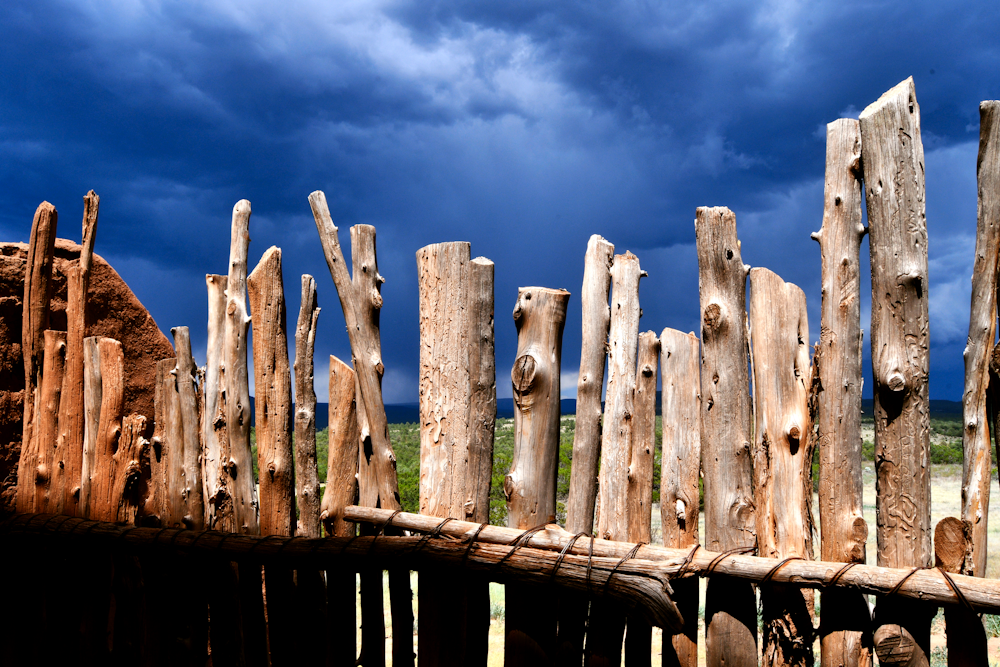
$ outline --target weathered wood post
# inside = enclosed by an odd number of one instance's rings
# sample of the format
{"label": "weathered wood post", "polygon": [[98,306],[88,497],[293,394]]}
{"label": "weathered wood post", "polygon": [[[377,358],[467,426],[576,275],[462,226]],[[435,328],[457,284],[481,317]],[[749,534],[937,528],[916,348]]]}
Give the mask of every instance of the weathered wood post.
{"label": "weathered wood post", "polygon": [[224,357],[226,314],[226,289],[229,276],[208,274],[206,280],[208,299],[208,319],[205,379],[203,389],[202,439],[203,443],[203,476],[206,514],[205,521],[206,528],[228,532],[236,532],[233,513],[232,482],[228,466],[230,445],[226,425],[226,390],[227,384]]}
{"label": "weathered wood post", "polygon": [[[662,426],[662,453],[660,499],[661,521],[664,547],[689,548],[699,543],[698,529],[701,432],[699,366],[699,342],[696,336],[667,328],[660,334],[662,390],[661,400]],[[699,582],[694,579],[673,581],[674,599],[684,619],[684,629],[669,640],[664,636],[662,652],[664,665],[679,667],[697,667]]]}
{"label": "weathered wood post", "polygon": [[[970,667],[988,664],[988,642],[982,620],[979,615],[959,605],[946,605],[944,609],[946,627],[948,663],[949,667]],[[952,517],[947,517],[938,522],[934,533],[935,566],[948,573],[959,574],[968,561],[972,551],[972,527],[968,522]]]}
{"label": "weathered wood post", "polygon": [[[841,119],[828,124],[823,224],[821,230],[811,236],[819,242],[822,261],[822,313],[820,343],[813,359],[818,380],[817,423],[820,463],[819,493],[822,561],[864,563],[868,528],[862,513],[862,462],[861,409],[862,383],[862,332],[860,326],[860,245],[867,230],[862,223],[861,142],[859,123],[852,119]],[[822,592],[823,613],[820,618],[821,658],[822,667],[864,667],[872,664],[870,612],[865,597],[856,592],[830,589]]]}
{"label": "weathered wood post", "polygon": [[296,534],[308,537],[321,537],[321,502],[316,449],[316,396],[314,386],[314,348],[318,317],[321,309],[317,306],[316,283],[312,276],[305,274],[301,280],[301,305],[296,327],[295,381],[295,469],[296,497],[299,516]]}
{"label": "weathered wood post", "polygon": [[[656,432],[656,393],[659,359],[661,348],[659,339],[653,331],[639,333],[631,453],[627,476],[628,541],[647,544],[651,543],[652,498]],[[652,627],[641,614],[630,614],[627,621],[628,629],[625,639],[624,651],[628,665],[649,665],[651,658]]]}
{"label": "weathered wood post", "polygon": [[[699,265],[699,285],[702,322],[701,413],[701,455],[704,474],[705,547],[713,551],[740,549],[752,550],[755,545],[755,520],[752,493],[751,426],[745,309],[745,282],[749,267],[742,263],[734,213],[723,207],[698,207],[695,224]],[[714,577],[709,581],[706,593],[706,653],[708,666],[742,667],[757,664],[757,619],[755,593],[749,584],[724,577]]]}
{"label": "weathered wood post", "polygon": [[[926,230],[923,150],[920,135],[919,110],[911,77],[889,91],[861,113],[862,158],[870,234],[872,281],[872,311],[871,322],[876,466],[878,565],[889,567],[924,567],[931,563],[929,439],[929,407],[927,390],[929,349],[927,280],[927,234]],[[900,664],[892,648],[912,640],[916,654],[909,665],[928,665],[930,609],[891,598],[881,599],[875,613],[875,649],[882,664]]]}
{"label": "weathered wood post", "polygon": [[[806,298],[801,289],[764,268],[754,268],[749,273],[751,293],[748,315],[752,341],[756,426],[753,464],[758,556],[778,559],[811,557],[806,550],[806,500],[803,480],[810,474],[812,462],[806,442],[812,431],[808,406],[810,371]],[[801,590],[773,585],[761,585],[763,609],[763,665],[813,666],[811,598],[807,601]]]}
{"label": "weathered wood post", "polygon": [[965,354],[965,389],[963,399],[963,458],[962,518],[972,526],[971,561],[962,565],[962,572],[985,577],[987,550],[987,526],[990,486],[991,457],[987,399],[989,380],[989,363],[996,331],[998,260],[1000,249],[1000,101],[987,101],[980,104],[980,145],[977,166],[978,192],[978,218],[975,262],[973,267],[969,335]]}
{"label": "weathered wood post", "polygon": [[59,427],[57,460],[62,462],[53,469],[52,493],[57,499],[56,506],[50,506],[53,512],[76,516],[78,508],[82,470],[84,419],[83,380],[83,340],[86,335],[86,306],[99,206],[99,198],[91,189],[84,198],[84,207],[80,258],[71,263],[67,276],[67,300],[66,305],[67,327],[66,357],[59,411]]}
{"label": "weathered wood post", "polygon": [[37,375],[39,384],[35,401],[33,436],[36,442],[33,448],[37,458],[31,481],[34,487],[34,496],[32,506],[36,512],[56,513],[58,503],[51,487],[54,471],[58,466],[57,436],[59,407],[64,374],[66,347],[66,333],[47,329],[43,334],[43,362]]}
{"label": "weathered wood post", "polygon": [[[478,257],[470,261],[469,306],[469,375],[472,388],[469,423],[469,458],[465,510],[467,520],[489,523],[496,410],[496,375],[494,319],[494,262],[484,257]],[[488,588],[485,588],[487,612],[486,624],[488,632]]]}
{"label": "weathered wood post", "polygon": [[38,461],[37,440],[34,435],[35,404],[39,370],[42,366],[44,350],[44,331],[48,328],[52,270],[57,224],[57,211],[49,202],[42,202],[36,210],[31,230],[25,271],[21,344],[24,363],[25,382],[22,417],[22,435],[21,452],[18,464],[18,484],[15,505],[17,512],[30,512],[34,509],[35,481]]}
{"label": "weathered wood post", "polygon": [[199,389],[196,385],[197,369],[192,353],[188,326],[171,328],[175,343],[176,365],[170,375],[175,411],[166,427],[180,440],[170,442],[169,498],[170,506],[173,510],[168,525],[181,524],[190,529],[203,530],[205,513],[201,461],[203,449],[201,439],[201,417],[198,399]]}
{"label": "weathered wood post", "polygon": [[[560,370],[562,337],[570,292],[540,287],[520,288],[513,316],[518,332],[517,356],[511,372],[515,410],[514,427],[515,437],[511,468],[505,479],[504,490],[508,506],[508,525],[514,528],[527,529],[556,520],[556,489],[560,420]],[[554,660],[556,623],[552,608],[540,603],[533,588],[511,584],[506,587],[506,633],[504,655],[506,665],[548,665]]]}

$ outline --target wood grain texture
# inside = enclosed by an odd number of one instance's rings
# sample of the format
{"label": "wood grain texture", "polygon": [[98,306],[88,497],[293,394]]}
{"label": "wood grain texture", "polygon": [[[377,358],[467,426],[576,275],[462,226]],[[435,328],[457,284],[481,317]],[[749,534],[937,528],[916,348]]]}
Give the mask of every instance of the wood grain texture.
{"label": "wood grain texture", "polygon": [[98,433],[101,411],[103,385],[101,373],[100,337],[87,337],[84,341],[84,398],[85,412],[84,447],[81,477],[81,489],[79,505],[79,516],[88,517],[92,493],[92,478],[95,471]]}
{"label": "wood grain texture", "polygon": [[576,413],[570,486],[566,507],[566,529],[572,532],[592,532],[596,504],[598,465],[601,453],[601,439],[602,397],[611,313],[608,303],[611,286],[611,268],[614,257],[614,245],[595,234],[589,239],[585,259],[584,277],[581,290],[582,324],[581,358],[578,377]]}
{"label": "wood grain texture", "polygon": [[295,468],[296,498],[299,517],[295,534],[307,537],[319,537],[321,533],[321,501],[316,448],[316,396],[314,386],[314,351],[318,317],[321,309],[317,306],[316,283],[312,276],[305,274],[301,280],[301,290],[300,309],[296,327],[294,372],[295,376]]}
{"label": "wood grain texture", "polygon": [[[946,639],[948,662],[949,667],[971,667],[988,664],[988,641],[983,623],[977,614],[959,606],[949,606],[944,609],[946,629]],[[934,533],[935,566],[953,574],[961,573],[968,563],[973,548],[972,541],[973,530],[969,522],[953,517],[947,517],[938,522]]]}
{"label": "wood grain texture", "polygon": [[356,534],[355,524],[344,521],[343,512],[347,506],[354,504],[358,494],[358,482],[357,478],[359,439],[355,392],[355,375],[353,369],[335,356],[330,355],[329,395],[328,458],[326,485],[323,498],[321,516],[328,536],[352,536]]}
{"label": "wood grain texture", "polygon": [[57,226],[57,211],[49,202],[42,202],[36,210],[32,224],[24,277],[24,289],[21,343],[25,377],[23,398],[21,452],[18,464],[18,485],[15,502],[17,512],[33,511],[35,492],[34,476],[38,463],[38,442],[34,435],[35,404],[37,399],[38,373],[43,361],[44,351],[44,332],[48,327],[53,257]]}
{"label": "wood grain texture", "polygon": [[66,345],[66,333],[46,329],[43,336],[43,362],[40,368],[38,393],[36,399],[33,438],[37,441],[33,448],[37,453],[37,462],[31,478],[34,488],[33,506],[37,511],[58,514],[60,509],[61,494],[57,495],[52,487],[52,479],[59,462],[57,444],[58,418],[65,365]]}
{"label": "wood grain texture", "polygon": [[201,429],[201,407],[198,400],[197,370],[191,350],[190,334],[187,327],[176,327],[171,330],[175,343],[176,365],[172,374],[175,409],[173,418],[178,424],[167,424],[173,433],[175,429],[178,441],[170,443],[171,450],[168,494],[172,511],[171,522],[178,521],[190,529],[199,530],[204,528],[205,513],[201,461],[202,454]]}
{"label": "wood grain texture", "polygon": [[[929,356],[927,245],[924,179],[924,158],[920,132],[919,108],[912,79],[908,79],[886,93],[861,113],[862,158],[869,225],[872,275],[872,305],[871,328],[875,434],[876,504],[878,564],[891,567],[918,567],[930,565],[931,555],[928,376]],[[876,625],[900,625],[913,636],[916,646],[925,653],[915,664],[927,664],[929,648],[929,615],[882,602],[876,610]],[[876,630],[875,647],[881,658],[880,633]],[[883,640],[894,643],[893,635]]]}
{"label": "wood grain texture", "polygon": [[494,318],[494,263],[484,257],[477,257],[469,263],[470,276],[468,309],[469,317],[469,372],[471,387],[471,399],[469,420],[469,459],[466,486],[465,515],[472,521],[489,522],[495,426],[496,416],[496,372]]}
{"label": "wood grain texture", "polygon": [[[867,231],[862,222],[861,141],[859,122],[852,119],[840,119],[827,125],[826,172],[824,194],[824,214],[821,230],[811,235],[820,244],[822,275],[821,337],[813,361],[818,380],[817,409],[817,436],[820,459],[819,502],[822,560],[864,563],[868,528],[862,514],[862,456],[861,415],[863,334],[860,325],[860,245]],[[872,665],[871,620],[866,600],[858,594],[845,591],[830,591],[822,593],[822,604],[827,613],[820,615],[821,663],[824,667]]]}
{"label": "wood grain texture", "polygon": [[971,558],[961,571],[985,577],[987,554],[987,529],[992,459],[988,413],[989,362],[996,333],[998,254],[1000,250],[1000,101],[987,101],[980,104],[980,142],[977,166],[978,192],[978,218],[975,262],[973,267],[969,333],[965,356],[965,386],[963,398],[963,453],[962,519],[972,525]]}
{"label": "wood grain texture", "polygon": [[[701,378],[701,453],[704,478],[705,546],[714,551],[753,547],[755,543],[755,520],[752,494],[751,419],[747,354],[745,283],[749,268],[743,264],[736,232],[736,217],[729,209],[700,207],[696,212],[695,228],[699,267],[702,355]],[[709,667],[725,664],[732,667],[757,664],[755,594],[749,586],[741,586],[723,578],[710,581],[706,596],[706,654]]]}
{"label": "wood grain texture", "polygon": [[[699,342],[695,335],[667,328],[660,334],[661,354],[662,453],[660,495],[661,526],[664,546],[675,548],[690,548],[699,542],[698,530],[701,429],[700,423]],[[664,664],[680,667],[698,667],[698,612],[700,592],[697,582],[676,581],[674,599],[684,619],[684,628],[663,644]]]}
{"label": "wood grain texture", "polygon": [[236,527],[233,519],[232,480],[229,475],[229,440],[226,425],[226,375],[224,359],[224,349],[226,318],[226,288],[229,276],[208,274],[206,280],[208,299],[208,319],[205,376],[203,391],[202,435],[203,445],[203,477],[205,501],[205,524],[207,528],[229,532],[235,531]]}
{"label": "wood grain texture", "polygon": [[[115,520],[110,517],[117,517],[117,504],[114,495],[116,464],[114,457],[122,431],[122,425],[124,398],[123,394],[124,358],[120,342],[107,338],[100,338],[95,342],[99,361],[101,389],[94,454],[94,466],[91,478],[91,492],[86,516],[99,520]],[[92,405],[95,401],[86,401]]]}
{"label": "wood grain texture", "polygon": [[651,526],[654,454],[656,446],[656,392],[661,344],[655,333],[649,331],[639,334],[634,407],[634,427],[628,474],[628,496],[627,501],[628,513],[628,541],[651,543]]}

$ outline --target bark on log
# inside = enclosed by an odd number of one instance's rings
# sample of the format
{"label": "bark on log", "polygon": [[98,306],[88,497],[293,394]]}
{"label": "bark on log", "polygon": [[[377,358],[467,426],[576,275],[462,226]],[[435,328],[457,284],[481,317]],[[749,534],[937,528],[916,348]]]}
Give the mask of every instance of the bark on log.
{"label": "bark on log", "polygon": [[95,341],[99,365],[101,389],[99,404],[93,394],[84,397],[88,406],[100,405],[96,423],[90,423],[89,418],[95,413],[89,409],[87,428],[96,431],[94,455],[94,466],[91,477],[91,494],[86,515],[96,520],[115,521],[118,513],[118,505],[114,492],[117,464],[114,457],[122,433],[124,358],[120,342],[107,338],[100,338]]}
{"label": "bark on log", "polygon": [[207,528],[233,533],[237,529],[233,519],[232,480],[228,473],[229,443],[226,422],[226,374],[224,360],[224,351],[226,316],[226,288],[229,276],[208,274],[206,278],[208,297],[208,319],[205,379],[203,387],[204,397],[202,420],[202,435],[204,451],[203,474],[206,517],[205,524]]}
{"label": "bark on log", "polygon": [[296,494],[299,517],[295,534],[307,537],[317,537],[321,536],[320,507],[321,501],[316,448],[316,396],[314,386],[314,348],[317,323],[320,309],[317,305],[316,284],[312,276],[302,275],[301,304],[296,330],[296,350],[294,366],[295,378],[295,466]]}
{"label": "bark on log", "polygon": [[[518,332],[517,356],[511,372],[515,408],[514,427],[515,432],[511,468],[505,479],[504,490],[508,506],[508,526],[525,529],[554,521],[556,512],[556,481],[558,458],[560,419],[560,370],[562,335],[570,295],[568,291],[536,287],[520,288],[513,316]],[[554,660],[556,623],[552,609],[539,604],[534,592],[521,586],[509,586],[506,592],[506,637],[504,650],[505,664],[550,664]]]}
{"label": "bark on log", "polygon": [[[664,546],[681,549],[689,549],[699,543],[698,529],[700,458],[701,445],[699,367],[699,342],[696,336],[667,328],[660,335],[662,386],[662,454],[660,496],[661,522]],[[663,641],[663,664],[681,667],[698,667],[698,633],[697,618],[700,593],[697,581],[675,581],[673,598],[685,620],[682,631]]]}
{"label": "bark on log", "polygon": [[[862,333],[860,326],[860,245],[867,230],[862,223],[861,142],[859,123],[852,119],[840,119],[827,125],[827,139],[824,216],[821,230],[811,235],[820,245],[822,264],[822,311],[820,343],[814,356],[814,369],[818,378],[817,415],[817,435],[820,453],[819,492],[822,560],[864,563],[868,527],[863,518],[861,449]],[[855,592],[830,590],[822,592],[823,613],[820,618],[821,664],[825,667],[872,665],[870,612],[866,600]]]}
{"label": "bark on log", "polygon": [[601,438],[602,396],[611,312],[608,302],[611,286],[611,268],[614,257],[614,245],[595,234],[588,241],[581,297],[583,315],[581,355],[578,381],[576,422],[573,447],[573,463],[569,493],[566,506],[566,528],[572,533],[592,531],[597,492],[597,473],[601,450]]}
{"label": "bark on log", "polygon": [[91,265],[98,217],[99,198],[91,189],[84,198],[81,251],[79,259],[71,263],[67,278],[67,301],[66,306],[67,328],[66,358],[59,412],[59,428],[57,460],[62,462],[53,469],[52,493],[58,502],[53,511],[73,516],[77,514],[82,466],[84,427],[83,372],[83,340],[86,335],[86,307]]}
{"label": "bark on log", "polygon": [[[806,550],[806,501],[803,480],[811,469],[811,457],[807,460],[806,442],[812,430],[808,408],[808,384],[810,377],[806,298],[802,290],[765,268],[754,268],[749,273],[750,287],[749,320],[753,350],[754,396],[755,403],[754,496],[756,510],[758,555],[777,559],[810,557]],[[763,620],[763,664],[813,666],[812,618],[808,604],[801,591],[775,586],[762,586]]]}
{"label": "bark on log", "polygon": [[[734,213],[725,208],[699,207],[696,213],[695,227],[699,264],[699,280],[702,321],[702,352],[701,383],[702,408],[701,453],[704,473],[705,531],[706,547],[714,551],[753,547],[755,542],[755,522],[752,488],[750,408],[745,309],[745,280],[749,268],[742,263]],[[710,582],[706,594],[706,654],[709,667],[725,664],[732,667],[757,664],[756,600],[752,587],[718,578]]]}
{"label": "bark on log", "polygon": [[985,576],[987,552],[987,526],[992,459],[987,404],[989,377],[989,362],[996,331],[998,260],[1000,249],[1000,102],[992,101],[980,104],[980,145],[977,166],[978,190],[978,219],[975,263],[973,268],[969,334],[965,354],[965,389],[963,399],[963,450],[962,518],[972,526],[971,560],[962,567],[963,573]]}
{"label": "bark on log", "polygon": [[247,311],[247,256],[250,239],[248,230],[251,211],[250,202],[244,199],[237,202],[233,209],[228,279],[226,289],[226,315],[224,343],[226,431],[229,444],[229,457],[225,464],[229,476],[233,481],[232,489],[233,524],[236,531],[247,534],[259,534],[258,503],[253,477],[250,444],[250,403],[247,361],[248,345],[247,336],[250,320]]}
{"label": "bark on log", "polygon": [[[930,564],[931,548],[929,452],[928,353],[927,242],[924,181],[924,161],[918,109],[912,77],[893,88],[862,112],[860,119],[863,164],[869,225],[872,278],[872,354],[875,430],[876,506],[879,565],[894,567],[922,567]],[[914,657],[912,664],[928,665],[930,614],[911,606],[905,609],[884,600],[875,611],[876,625],[900,625],[914,637],[916,651],[925,655]],[[875,648],[881,657],[880,640],[890,646],[897,641],[898,633],[875,632]]]}
{"label": "bark on log", "polygon": [[48,327],[53,257],[57,226],[57,211],[49,202],[43,202],[36,210],[32,225],[24,277],[24,289],[21,343],[25,376],[22,418],[22,437],[21,452],[18,464],[18,485],[15,503],[18,512],[33,511],[35,492],[34,476],[38,463],[38,443],[33,434],[38,373],[43,361],[44,347],[44,332]]}
{"label": "bark on log", "polygon": [[[988,664],[988,644],[982,620],[977,614],[961,606],[949,606],[944,609],[946,627],[948,667],[971,667]],[[934,534],[935,566],[944,571],[956,574],[961,573],[968,562],[972,551],[973,528],[968,522],[952,517],[948,517],[938,522]]]}
{"label": "bark on log", "polygon": [[37,375],[40,381],[36,398],[33,437],[37,441],[33,448],[37,453],[37,463],[31,475],[31,481],[34,487],[34,497],[32,505],[39,512],[59,514],[59,504],[51,485],[54,472],[58,465],[57,437],[59,405],[64,373],[66,346],[66,333],[46,329],[43,338],[43,362]]}

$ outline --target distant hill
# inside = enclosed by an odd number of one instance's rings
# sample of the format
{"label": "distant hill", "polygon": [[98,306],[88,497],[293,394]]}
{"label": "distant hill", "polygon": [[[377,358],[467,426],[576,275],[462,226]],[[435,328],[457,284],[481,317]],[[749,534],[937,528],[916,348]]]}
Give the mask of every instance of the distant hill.
{"label": "distant hill", "polygon": [[[930,417],[937,419],[957,419],[961,420],[963,415],[963,409],[961,401],[937,400],[932,399],[929,406]],[[865,417],[872,417],[874,408],[872,398],[862,399],[862,412]]]}

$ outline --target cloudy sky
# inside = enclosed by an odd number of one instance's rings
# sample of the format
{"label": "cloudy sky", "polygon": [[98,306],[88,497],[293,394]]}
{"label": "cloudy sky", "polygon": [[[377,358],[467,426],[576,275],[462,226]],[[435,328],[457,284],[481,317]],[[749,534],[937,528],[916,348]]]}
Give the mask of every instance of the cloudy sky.
{"label": "cloudy sky", "polygon": [[380,272],[385,276],[382,333],[387,403],[417,401],[418,331],[415,250],[431,242],[462,240],[496,263],[496,334],[499,395],[511,396],[508,374],[517,344],[511,313],[519,285],[565,287],[573,293],[564,341],[563,395],[574,396],[580,344],[580,289],[587,238],[596,232],[637,255],[650,276],[641,282],[642,329],[698,329],[698,300],[693,221],[697,205],[727,205],[736,212],[745,263],[771,268],[806,291],[814,340],[819,335],[819,246],[808,238],[821,224],[826,122],[857,114],[884,91],[912,74],[921,106],[930,244],[931,397],[960,400],[976,217],[976,162],[980,100],[1000,98],[1000,14],[993,3],[969,3],[960,11],[943,2],[586,2],[422,0],[321,2],[84,0],[5,0],[0,18],[0,238],[26,241],[37,203],[50,200],[60,211],[60,236],[79,240],[83,193],[93,187],[102,198],[96,250],[120,272],[163,328],[189,324],[199,363],[204,361],[206,310],[205,274],[226,272],[232,206],[242,197],[252,201],[250,268],[271,244],[282,247],[290,319],[294,327],[300,273],[316,275],[322,309],[317,344],[317,392],[324,401],[327,354],[350,358],[346,332],[306,199],[311,190],[324,189],[345,245],[350,224],[376,225]]}

